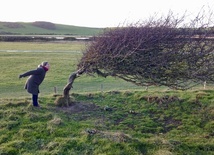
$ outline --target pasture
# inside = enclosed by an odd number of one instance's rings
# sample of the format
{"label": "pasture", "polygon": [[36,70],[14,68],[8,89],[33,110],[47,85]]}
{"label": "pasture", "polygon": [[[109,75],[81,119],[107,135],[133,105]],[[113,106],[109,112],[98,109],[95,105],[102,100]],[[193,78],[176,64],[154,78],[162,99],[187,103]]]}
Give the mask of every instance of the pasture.
{"label": "pasture", "polygon": [[[0,63],[1,67],[0,74],[0,98],[4,98],[25,97],[29,95],[23,88],[24,85],[27,78],[19,79],[18,76],[22,73],[34,69],[43,61],[47,61],[51,64],[51,68],[48,72],[44,81],[40,87],[40,96],[45,96],[54,94],[54,87],[58,88],[57,89],[57,93],[61,94],[64,86],[66,85],[68,77],[70,73],[76,71],[76,65],[81,57],[84,50],[86,46],[87,46],[85,42],[51,42],[47,43],[37,42],[0,42]],[[121,80],[110,77],[104,78],[95,76],[93,77],[84,75],[74,81],[74,88],[70,91],[76,93],[93,92],[102,91],[121,90],[125,90],[146,89]]]}

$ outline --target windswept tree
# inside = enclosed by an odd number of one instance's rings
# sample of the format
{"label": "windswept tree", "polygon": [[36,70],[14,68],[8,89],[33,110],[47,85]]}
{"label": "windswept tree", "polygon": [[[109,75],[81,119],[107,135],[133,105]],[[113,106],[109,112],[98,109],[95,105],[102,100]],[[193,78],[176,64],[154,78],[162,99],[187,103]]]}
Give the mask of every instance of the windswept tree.
{"label": "windswept tree", "polygon": [[138,23],[123,27],[119,27],[107,30],[99,36],[96,36],[93,41],[84,53],[83,56],[78,65],[78,69],[84,69],[84,73],[92,74],[97,73],[97,74],[105,77],[110,76],[118,77],[125,80],[141,86],[148,86],[152,85],[161,86],[166,86],[177,89],[186,89],[205,81],[212,83],[214,82],[214,37],[211,30],[210,23],[203,23],[204,19],[204,16],[198,16],[188,24],[183,24],[185,17],[177,18],[170,12],[166,18],[162,17],[158,19],[152,18],[149,20],[142,23]]}
{"label": "windswept tree", "polygon": [[70,75],[70,79],[64,90],[64,96],[69,96],[68,94],[77,75],[85,73],[90,75],[97,74],[104,77],[109,76],[117,77],[140,86],[149,86],[153,85],[160,86],[165,86],[176,89],[187,89],[205,81],[210,83],[214,83],[214,37],[212,28],[210,23],[211,16],[206,20],[210,22],[204,23],[207,16],[201,15],[200,14],[193,20],[186,24],[184,22],[186,16],[178,17],[177,18],[170,12],[167,17],[151,18],[144,22],[140,22],[126,26],[119,27],[108,29],[100,35],[95,37],[84,53],[78,65],[78,70]]}

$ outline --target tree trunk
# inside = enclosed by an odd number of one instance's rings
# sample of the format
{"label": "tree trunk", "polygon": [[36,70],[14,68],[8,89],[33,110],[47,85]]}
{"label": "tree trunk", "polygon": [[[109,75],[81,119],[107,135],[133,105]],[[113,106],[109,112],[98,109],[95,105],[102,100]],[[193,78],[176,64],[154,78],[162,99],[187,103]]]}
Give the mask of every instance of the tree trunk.
{"label": "tree trunk", "polygon": [[69,93],[71,88],[73,88],[72,83],[73,85],[74,80],[78,77],[80,77],[78,76],[84,72],[84,69],[81,69],[77,71],[72,73],[71,74],[69,77],[68,82],[64,88],[63,91],[63,96],[65,99],[66,104],[68,107],[70,100]]}

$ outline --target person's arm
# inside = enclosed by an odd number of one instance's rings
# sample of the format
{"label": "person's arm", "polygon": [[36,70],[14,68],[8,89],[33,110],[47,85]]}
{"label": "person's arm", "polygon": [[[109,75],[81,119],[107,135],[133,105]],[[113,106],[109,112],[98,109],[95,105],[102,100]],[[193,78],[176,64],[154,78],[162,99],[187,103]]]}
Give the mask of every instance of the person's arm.
{"label": "person's arm", "polygon": [[41,74],[41,70],[38,68],[39,69],[29,71],[19,75],[19,79],[20,78],[32,75]]}

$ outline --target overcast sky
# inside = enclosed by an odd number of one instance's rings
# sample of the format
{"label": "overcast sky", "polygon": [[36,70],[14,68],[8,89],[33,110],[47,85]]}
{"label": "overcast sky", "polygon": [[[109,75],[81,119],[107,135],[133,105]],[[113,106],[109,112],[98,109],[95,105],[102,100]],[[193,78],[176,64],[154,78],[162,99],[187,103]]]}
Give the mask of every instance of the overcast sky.
{"label": "overcast sky", "polygon": [[93,27],[110,27],[114,26],[123,25],[123,23],[132,23],[143,20],[147,19],[155,14],[162,15],[167,14],[170,10],[174,13],[181,15],[188,11],[188,15],[196,15],[203,7],[206,10],[214,10],[214,0],[0,0],[0,21],[17,22],[23,22],[46,21],[61,24],[80,26]]}

